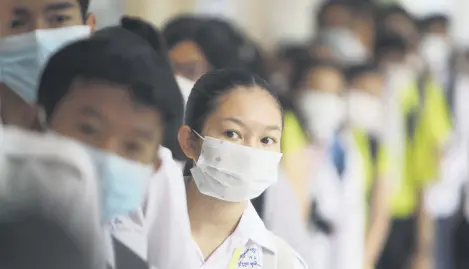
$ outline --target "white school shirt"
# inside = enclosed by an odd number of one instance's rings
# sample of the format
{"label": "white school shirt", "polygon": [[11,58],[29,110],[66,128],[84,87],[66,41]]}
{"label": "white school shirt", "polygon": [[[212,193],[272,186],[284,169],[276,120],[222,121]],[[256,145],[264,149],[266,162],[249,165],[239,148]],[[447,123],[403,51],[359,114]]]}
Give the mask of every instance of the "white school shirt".
{"label": "white school shirt", "polygon": [[362,269],[364,265],[365,231],[365,217],[366,211],[364,191],[365,177],[363,160],[357,148],[353,134],[349,131],[343,131],[340,136],[341,142],[346,152],[345,160],[346,164],[344,174],[339,177],[329,152],[316,148],[317,159],[318,163],[312,173],[311,195],[317,199],[318,209],[323,217],[332,223],[334,229],[333,234],[329,236],[317,231],[313,226],[310,231],[312,260],[314,264],[314,269],[345,269]]}
{"label": "white school shirt", "polygon": [[300,210],[299,202],[295,195],[295,193],[289,182],[285,179],[286,175],[282,171],[279,175],[279,180],[273,185],[267,189],[265,194],[263,220],[266,227],[277,236],[281,237],[303,257],[309,268],[317,268],[312,266],[313,262],[311,258],[311,247],[307,227]]}
{"label": "white school shirt", "polygon": [[[193,241],[193,252],[198,258],[198,268],[207,269],[227,269],[235,251],[238,248],[242,248],[241,255],[237,262],[237,269],[251,268],[258,269],[264,268],[263,264],[264,262],[263,258],[267,250],[277,256],[278,252],[276,238],[265,226],[263,222],[250,202],[248,202],[246,208],[236,229],[215,251],[205,262],[202,252],[195,241]],[[291,262],[293,268],[265,268],[266,269],[305,269],[307,267],[302,259],[296,252],[292,250],[294,261]]]}
{"label": "white school shirt", "polygon": [[[440,172],[438,180],[429,184],[425,192],[425,209],[434,217],[447,217],[456,213],[460,205],[461,195],[461,190],[467,183],[469,176],[469,122],[467,118],[469,111],[466,101],[469,97],[469,77],[461,75],[456,78],[454,98],[454,111],[453,118],[454,130],[447,149],[440,164]],[[466,205],[466,213],[469,217],[469,205]]]}
{"label": "white school shirt", "polygon": [[[310,176],[310,197],[315,200],[317,204],[317,209],[322,217],[336,227],[340,216],[343,213],[341,209],[342,189],[341,180],[333,163],[327,146],[313,146],[310,148],[313,161],[311,165]],[[334,245],[334,236],[328,235],[318,230],[312,223],[309,228],[309,233],[308,238],[310,239],[309,252],[309,258],[308,260],[310,268],[319,269],[332,269],[335,258]]]}
{"label": "white school shirt", "polygon": [[334,268],[339,269],[347,268],[348,269],[360,269],[364,268],[364,258],[366,223],[365,179],[365,174],[362,156],[357,147],[355,139],[352,132],[348,131],[343,135],[342,140],[346,149],[346,165],[344,173],[342,177],[342,195],[339,208],[341,212],[337,220],[336,233],[334,240],[334,248],[335,252],[334,260],[335,264]]}
{"label": "white school shirt", "polygon": [[161,146],[159,150],[159,155],[162,161],[162,165],[153,178],[149,185],[148,196],[142,209],[132,213],[128,216],[123,216],[115,219],[111,225],[112,234],[119,240],[152,266],[158,269],[186,269],[195,268],[196,260],[188,254],[192,252],[192,239],[187,208],[185,185],[180,165],[174,161],[170,150]]}

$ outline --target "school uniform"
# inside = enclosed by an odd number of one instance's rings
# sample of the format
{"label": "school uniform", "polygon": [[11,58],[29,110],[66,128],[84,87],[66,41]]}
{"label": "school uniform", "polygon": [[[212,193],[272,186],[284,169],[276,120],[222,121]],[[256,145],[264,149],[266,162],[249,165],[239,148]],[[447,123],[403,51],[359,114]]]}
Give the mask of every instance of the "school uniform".
{"label": "school uniform", "polygon": [[259,215],[264,222],[267,229],[287,242],[290,246],[296,250],[305,261],[309,268],[317,268],[313,266],[314,262],[312,258],[310,240],[306,224],[300,210],[299,202],[293,189],[286,179],[286,176],[281,170],[279,174],[279,179],[275,184],[268,188],[264,194],[263,203],[259,206],[263,207],[261,212],[257,211]]}
{"label": "school uniform", "polygon": [[289,246],[281,239],[265,228],[263,222],[250,202],[248,202],[245,210],[236,229],[215,251],[205,262],[202,252],[194,240],[193,243],[193,253],[198,259],[198,268],[209,269],[218,269],[222,268],[231,269],[245,268],[286,269],[302,269],[307,267],[301,257]]}
{"label": "school uniform", "polygon": [[148,188],[148,195],[140,209],[133,212],[127,216],[121,216],[114,219],[108,226],[114,238],[134,252],[137,256],[146,261],[149,265],[158,269],[181,269],[194,268],[195,262],[190,258],[189,254],[192,250],[190,224],[187,212],[187,207],[185,185],[180,166],[173,160],[171,151],[161,146],[158,152],[163,164],[153,177]]}

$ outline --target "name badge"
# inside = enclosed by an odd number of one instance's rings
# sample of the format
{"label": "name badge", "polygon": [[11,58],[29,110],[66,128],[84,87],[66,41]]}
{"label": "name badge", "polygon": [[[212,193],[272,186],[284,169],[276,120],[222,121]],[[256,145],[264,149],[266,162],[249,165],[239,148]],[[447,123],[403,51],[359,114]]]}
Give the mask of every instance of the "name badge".
{"label": "name badge", "polygon": [[261,247],[257,246],[249,246],[241,253],[240,258],[238,261],[238,267],[239,269],[250,268],[262,268],[263,262],[263,252]]}

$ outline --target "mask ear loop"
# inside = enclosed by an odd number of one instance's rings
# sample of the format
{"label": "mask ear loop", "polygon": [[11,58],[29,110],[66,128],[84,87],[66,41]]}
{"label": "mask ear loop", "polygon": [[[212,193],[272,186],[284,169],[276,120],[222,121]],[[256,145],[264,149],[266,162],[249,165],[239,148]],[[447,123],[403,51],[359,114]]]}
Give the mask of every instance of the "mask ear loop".
{"label": "mask ear loop", "polygon": [[[201,136],[198,132],[193,129],[190,130],[196,135],[203,141],[205,140],[205,138]],[[197,165],[197,161],[196,160],[192,160],[192,167],[196,166]],[[189,167],[186,168],[189,168],[189,169],[186,169],[189,171],[190,169]]]}
{"label": "mask ear loop", "polygon": [[193,129],[190,130],[195,134],[201,139],[202,139],[204,142],[205,138],[201,136],[198,132]]}

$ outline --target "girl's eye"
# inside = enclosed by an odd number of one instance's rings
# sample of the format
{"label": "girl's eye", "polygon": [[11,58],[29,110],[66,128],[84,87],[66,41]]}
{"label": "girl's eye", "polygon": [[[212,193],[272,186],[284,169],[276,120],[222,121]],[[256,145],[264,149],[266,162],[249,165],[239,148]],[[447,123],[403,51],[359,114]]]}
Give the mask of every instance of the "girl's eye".
{"label": "girl's eye", "polygon": [[264,137],[266,138],[262,138],[261,141],[263,144],[270,145],[276,143],[276,140],[272,138],[268,137]]}
{"label": "girl's eye", "polygon": [[229,131],[225,131],[224,134],[227,138],[234,139],[232,140],[240,139],[241,137],[236,131],[228,130]]}

